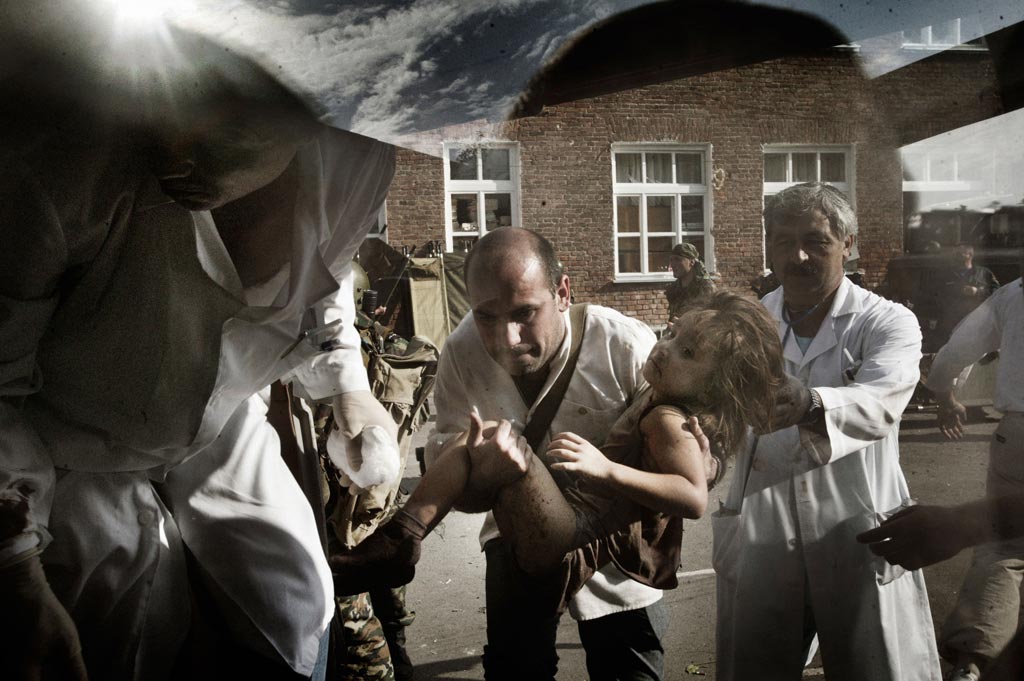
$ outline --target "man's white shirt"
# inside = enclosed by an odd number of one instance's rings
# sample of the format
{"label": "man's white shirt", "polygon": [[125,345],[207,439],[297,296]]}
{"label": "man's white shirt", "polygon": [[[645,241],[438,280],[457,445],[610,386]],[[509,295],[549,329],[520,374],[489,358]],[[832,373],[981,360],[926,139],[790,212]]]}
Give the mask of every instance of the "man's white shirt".
{"label": "man's white shirt", "polygon": [[[587,311],[583,341],[575,370],[558,411],[541,445],[542,452],[554,434],[570,430],[598,446],[602,445],[616,419],[647,385],[640,371],[656,340],[652,331],[644,324],[605,307],[590,305]],[[436,448],[452,435],[466,430],[470,411],[475,405],[484,420],[507,419],[521,431],[564,367],[572,340],[568,312],[564,315],[567,333],[552,363],[552,371],[533,405],[525,404],[510,375],[487,354],[470,312],[448,338],[440,359],[434,395],[437,408],[437,422],[430,446]],[[576,620],[587,620],[619,612],[647,607],[661,598],[661,591],[634,581],[610,564],[595,574],[570,603],[569,612]],[[487,514],[481,533],[481,545],[500,535],[491,514]]]}

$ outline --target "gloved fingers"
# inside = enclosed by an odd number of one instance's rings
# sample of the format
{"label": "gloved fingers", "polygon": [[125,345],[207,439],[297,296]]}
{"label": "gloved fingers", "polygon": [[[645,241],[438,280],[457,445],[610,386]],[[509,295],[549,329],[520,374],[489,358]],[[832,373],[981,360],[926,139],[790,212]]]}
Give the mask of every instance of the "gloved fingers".
{"label": "gloved fingers", "polygon": [[392,417],[379,401],[368,391],[354,391],[335,396],[332,401],[334,409],[335,426],[347,439],[355,439],[367,426],[376,425],[382,427],[391,437],[397,439],[397,427]]}

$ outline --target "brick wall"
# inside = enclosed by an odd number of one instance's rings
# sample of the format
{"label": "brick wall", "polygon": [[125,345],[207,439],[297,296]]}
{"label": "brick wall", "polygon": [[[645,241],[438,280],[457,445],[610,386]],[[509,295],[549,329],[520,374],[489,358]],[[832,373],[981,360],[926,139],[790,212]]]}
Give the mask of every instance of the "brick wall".
{"label": "brick wall", "polygon": [[[761,269],[764,257],[761,230],[764,144],[842,144],[851,146],[854,156],[854,199],[861,228],[859,248],[869,286],[883,279],[888,258],[902,251],[902,175],[898,152],[899,144],[992,115],[999,104],[992,93],[992,70],[984,52],[928,59],[871,82],[862,77],[855,52],[835,50],[816,56],[778,60],[549,107],[537,116],[497,125],[466,125],[431,133],[439,151],[441,140],[509,140],[519,142],[522,223],[552,239],[570,274],[577,300],[609,305],[653,324],[663,323],[667,310],[662,291],[666,283],[614,283],[611,145],[618,142],[659,142],[711,145],[711,164],[722,180],[713,191],[713,229],[719,286],[742,292]],[[393,244],[420,244],[444,237],[443,165],[440,158],[402,150],[388,202],[389,236]]]}

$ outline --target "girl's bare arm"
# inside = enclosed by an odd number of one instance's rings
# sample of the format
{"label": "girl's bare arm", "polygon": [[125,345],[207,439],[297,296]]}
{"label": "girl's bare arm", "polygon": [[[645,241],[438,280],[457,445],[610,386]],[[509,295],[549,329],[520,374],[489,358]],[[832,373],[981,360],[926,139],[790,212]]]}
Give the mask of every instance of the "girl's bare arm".
{"label": "girl's bare arm", "polygon": [[644,466],[651,470],[642,470],[608,460],[598,449],[582,438],[572,433],[560,433],[549,447],[548,454],[557,460],[551,468],[572,471],[601,483],[614,493],[620,494],[646,507],[672,515],[693,519],[701,517],[706,509],[708,496],[704,462],[701,449],[695,437],[687,430],[683,414],[671,407],[657,407],[643,418],[640,427],[645,443]]}

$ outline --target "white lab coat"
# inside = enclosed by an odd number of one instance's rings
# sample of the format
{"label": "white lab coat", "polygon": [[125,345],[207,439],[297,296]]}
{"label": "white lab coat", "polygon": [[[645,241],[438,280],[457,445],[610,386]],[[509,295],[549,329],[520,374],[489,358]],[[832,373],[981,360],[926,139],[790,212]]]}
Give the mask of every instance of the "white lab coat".
{"label": "white lab coat", "polygon": [[714,514],[713,561],[718,580],[717,675],[722,681],[799,679],[810,637],[816,631],[829,680],[939,680],[940,670],[923,574],[895,569],[855,540],[856,535],[877,525],[884,515],[910,500],[898,453],[898,423],[919,376],[921,334],[914,316],[903,307],[883,299],[843,279],[830,311],[804,355],[782,319],[782,289],[767,295],[762,302],[779,323],[780,339],[789,336],[784,350],[786,370],[820,393],[825,410],[828,439],[794,426],[759,438],[737,457],[735,478],[724,507]]}
{"label": "white lab coat", "polygon": [[[393,172],[393,148],[366,138],[327,129],[300,151],[301,186],[289,264],[269,284],[245,291],[208,213],[190,213],[162,197],[150,176],[114,140],[10,161],[14,168],[0,185],[0,232],[10,248],[0,259],[10,277],[0,283],[0,302],[9,313],[0,320],[0,395],[17,397],[22,403],[0,402],[0,493],[21,495],[29,504],[30,522],[24,533],[0,543],[0,563],[38,544],[49,579],[78,626],[91,673],[114,678],[158,679],[167,676],[190,621],[182,543],[196,558],[224,609],[228,625],[302,674],[311,673],[321,637],[333,614],[333,584],[310,507],[281,459],[279,442],[257,392],[279,378],[297,382],[301,394],[316,399],[368,387],[355,330],[350,260],[376,217]],[[300,333],[335,319],[342,322],[301,342]],[[341,347],[325,353],[316,344],[337,338]]]}

